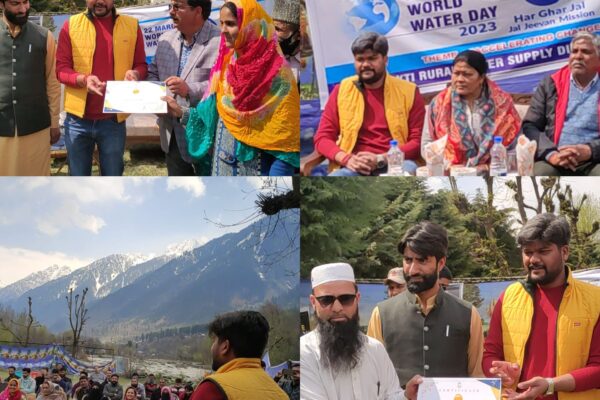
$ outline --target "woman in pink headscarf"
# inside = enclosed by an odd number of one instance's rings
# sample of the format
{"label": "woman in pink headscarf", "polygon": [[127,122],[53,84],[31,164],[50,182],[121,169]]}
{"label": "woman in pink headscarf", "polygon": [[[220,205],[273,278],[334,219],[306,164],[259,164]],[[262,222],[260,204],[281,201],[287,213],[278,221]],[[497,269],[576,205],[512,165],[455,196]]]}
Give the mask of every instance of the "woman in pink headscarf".
{"label": "woman in pink headscarf", "polygon": [[0,393],[0,400],[26,400],[25,394],[20,391],[20,385],[19,380],[13,378],[9,381],[7,386],[5,390]]}

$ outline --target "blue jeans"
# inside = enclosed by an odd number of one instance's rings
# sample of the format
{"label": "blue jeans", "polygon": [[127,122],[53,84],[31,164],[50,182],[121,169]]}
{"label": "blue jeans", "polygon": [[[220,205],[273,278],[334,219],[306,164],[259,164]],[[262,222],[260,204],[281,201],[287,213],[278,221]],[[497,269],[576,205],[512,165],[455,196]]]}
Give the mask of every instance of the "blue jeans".
{"label": "blue jeans", "polygon": [[283,161],[278,159],[272,155],[266,152],[262,151],[261,154],[261,176],[293,176],[296,172],[293,166]]}
{"label": "blue jeans", "polygon": [[[345,177],[358,176],[362,176],[362,175],[347,168],[343,167],[332,172],[327,176],[338,176]],[[410,173],[411,175],[415,175],[418,166],[414,161],[410,160],[405,160],[403,165],[404,171]],[[372,175],[378,176],[379,175],[387,172],[387,167],[373,171]]]}
{"label": "blue jeans", "polygon": [[67,150],[70,176],[87,176],[91,175],[94,148],[96,144],[99,152],[100,172],[102,176],[122,176],[124,169],[123,157],[125,149],[126,133],[126,127],[125,122],[119,123],[112,119],[102,120],[91,120],[83,119],[68,113],[64,123],[65,135],[65,142]]}

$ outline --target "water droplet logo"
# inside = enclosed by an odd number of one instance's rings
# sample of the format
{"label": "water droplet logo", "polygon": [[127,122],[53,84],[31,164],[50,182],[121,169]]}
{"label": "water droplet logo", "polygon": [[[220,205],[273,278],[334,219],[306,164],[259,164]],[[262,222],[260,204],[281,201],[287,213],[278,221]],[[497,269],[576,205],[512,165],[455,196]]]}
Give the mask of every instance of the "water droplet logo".
{"label": "water droplet logo", "polygon": [[390,32],[398,23],[400,16],[400,8],[395,0],[356,0],[357,5],[348,11],[347,16],[349,19],[358,20],[358,24],[353,24],[358,32],[366,31],[375,32],[384,35]]}
{"label": "water droplet logo", "polygon": [[554,4],[558,2],[560,0],[525,0],[529,3],[539,6],[546,6]]}

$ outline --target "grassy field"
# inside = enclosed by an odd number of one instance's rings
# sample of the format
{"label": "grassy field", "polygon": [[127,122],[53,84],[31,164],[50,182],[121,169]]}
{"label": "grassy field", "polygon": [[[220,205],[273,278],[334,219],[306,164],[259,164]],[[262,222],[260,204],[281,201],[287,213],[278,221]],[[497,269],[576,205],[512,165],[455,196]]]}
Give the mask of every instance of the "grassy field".
{"label": "grassy field", "polygon": [[[124,155],[125,165],[124,176],[167,176],[167,170],[165,162],[165,156],[158,144],[145,144],[133,146],[131,149],[126,150]],[[52,160],[51,169],[52,176],[68,176],[68,166],[65,162],[65,158],[56,158]],[[100,176],[98,164],[94,163],[92,170],[92,176]]]}

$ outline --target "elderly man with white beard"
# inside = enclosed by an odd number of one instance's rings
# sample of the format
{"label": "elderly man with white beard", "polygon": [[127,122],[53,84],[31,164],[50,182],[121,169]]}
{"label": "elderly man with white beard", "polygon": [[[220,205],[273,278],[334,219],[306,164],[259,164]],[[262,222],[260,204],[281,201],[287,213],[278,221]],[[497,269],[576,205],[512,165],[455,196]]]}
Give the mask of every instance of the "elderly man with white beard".
{"label": "elderly man with white beard", "polygon": [[405,393],[400,387],[398,379],[392,363],[383,345],[378,341],[365,335],[360,331],[358,309],[360,294],[355,282],[353,268],[347,263],[332,263],[316,267],[311,271],[312,291],[310,302],[315,311],[317,320],[317,328],[301,338],[300,345],[302,369],[301,396],[302,400],[370,400],[415,399],[421,377],[417,375],[409,381]]}

